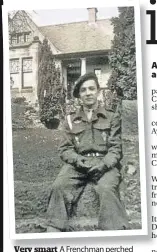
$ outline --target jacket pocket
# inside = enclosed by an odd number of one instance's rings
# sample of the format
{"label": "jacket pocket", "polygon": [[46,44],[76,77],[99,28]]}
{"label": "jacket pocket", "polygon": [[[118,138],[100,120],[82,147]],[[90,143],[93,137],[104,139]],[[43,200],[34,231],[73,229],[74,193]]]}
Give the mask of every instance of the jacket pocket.
{"label": "jacket pocket", "polygon": [[93,125],[93,128],[97,136],[97,139],[100,139],[98,140],[99,142],[99,146],[106,146],[107,148],[108,144],[108,139],[110,132],[110,121],[106,120],[102,121],[104,122],[98,122]]}
{"label": "jacket pocket", "polygon": [[76,133],[76,135],[83,132],[85,129],[85,125],[81,124],[75,125],[73,123],[73,126],[71,130],[71,133],[75,135]]}
{"label": "jacket pocket", "polygon": [[101,131],[109,131],[110,129],[110,121],[99,122],[99,120],[97,123],[93,124],[93,128],[96,129],[100,130]]}

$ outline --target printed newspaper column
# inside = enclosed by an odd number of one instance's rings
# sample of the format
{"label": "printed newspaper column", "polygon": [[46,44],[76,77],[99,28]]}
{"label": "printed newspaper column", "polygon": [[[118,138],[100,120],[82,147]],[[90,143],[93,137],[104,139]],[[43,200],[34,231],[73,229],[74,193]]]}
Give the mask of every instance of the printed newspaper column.
{"label": "printed newspaper column", "polygon": [[151,73],[152,80],[151,99],[151,112],[152,116],[151,127],[151,135],[152,141],[151,150],[152,148],[151,157],[151,165],[152,169],[151,182],[151,187],[152,193],[151,191],[152,210],[152,220],[151,218],[152,226],[152,232],[151,236],[153,240],[154,239],[157,238],[157,217],[155,214],[157,207],[157,178],[156,174],[157,164],[157,144],[153,144],[157,142],[157,99],[157,89],[156,82],[157,66],[157,62],[153,62],[152,65],[152,75]]}

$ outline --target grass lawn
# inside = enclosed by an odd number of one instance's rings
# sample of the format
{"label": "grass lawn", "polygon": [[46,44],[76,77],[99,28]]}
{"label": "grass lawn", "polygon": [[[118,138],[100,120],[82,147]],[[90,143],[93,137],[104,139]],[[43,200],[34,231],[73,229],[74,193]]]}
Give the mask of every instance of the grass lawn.
{"label": "grass lawn", "polygon": [[[14,177],[15,199],[16,233],[45,232],[45,213],[47,208],[48,198],[51,188],[53,182],[59,172],[62,163],[58,156],[58,147],[61,140],[61,134],[60,130],[50,130],[43,128],[38,128],[34,129],[30,129],[13,131],[13,145]],[[123,135],[123,170],[124,178],[120,190],[121,197],[126,207],[132,229],[141,228],[140,186],[139,171],[138,142],[136,116],[133,114],[130,118],[130,114],[125,113],[125,119]],[[92,230],[92,226],[83,227],[81,222],[74,225],[76,230]],[[132,175],[127,172],[129,166],[136,167],[136,172]],[[130,124],[126,122],[132,120],[134,117],[133,124]],[[90,202],[87,201],[89,209],[90,209]],[[135,134],[128,134],[132,132]],[[83,202],[79,203],[83,205]],[[129,109],[130,105],[128,105]]]}

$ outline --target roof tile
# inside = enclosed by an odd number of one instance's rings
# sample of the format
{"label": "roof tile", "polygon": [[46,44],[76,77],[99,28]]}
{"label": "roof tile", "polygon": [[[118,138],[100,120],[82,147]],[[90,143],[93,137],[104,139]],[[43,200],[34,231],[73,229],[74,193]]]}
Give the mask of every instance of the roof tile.
{"label": "roof tile", "polygon": [[110,50],[111,48],[111,42],[113,38],[113,27],[110,20],[108,19],[104,19],[102,20],[98,20],[94,23],[89,23],[88,21],[71,23],[56,25],[52,25],[39,27],[40,32],[48,38],[56,48],[60,50],[61,53],[68,53],[85,52],[89,51],[106,50]]}

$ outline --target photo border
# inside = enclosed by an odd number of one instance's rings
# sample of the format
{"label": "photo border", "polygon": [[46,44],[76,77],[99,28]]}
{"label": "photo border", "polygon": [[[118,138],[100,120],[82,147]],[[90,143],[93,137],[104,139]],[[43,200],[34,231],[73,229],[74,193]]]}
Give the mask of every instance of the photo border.
{"label": "photo border", "polygon": [[5,139],[4,139],[6,155],[5,165],[5,169],[7,169],[8,185],[9,210],[10,236],[11,239],[36,239],[55,238],[78,237],[94,237],[135,236],[139,236],[148,235],[147,201],[146,192],[146,173],[145,150],[144,118],[143,93],[142,68],[141,45],[141,36],[140,13],[140,6],[138,1],[132,0],[119,0],[115,2],[115,0],[111,0],[107,1],[101,5],[99,0],[95,1],[87,1],[82,6],[82,3],[66,2],[65,7],[61,0],[58,0],[57,3],[49,3],[46,8],[45,7],[45,3],[41,2],[38,5],[38,9],[63,9],[82,8],[87,8],[94,6],[103,8],[108,7],[120,7],[133,6],[135,11],[135,34],[136,56],[137,84],[137,92],[138,114],[139,157],[140,177],[141,201],[141,212],[142,228],[133,230],[103,231],[88,231],[52,233],[27,233],[17,234],[15,231],[15,219],[14,184],[13,161],[13,148],[11,114],[11,105],[9,63],[9,57],[8,18],[7,13],[11,10],[18,10],[23,9],[28,10],[37,9],[35,2],[32,1],[31,7],[27,5],[27,1],[24,2],[17,0],[11,4],[10,2],[8,6],[6,1],[4,5],[2,10],[3,18],[3,40],[4,62],[4,122],[7,127],[4,127]]}

